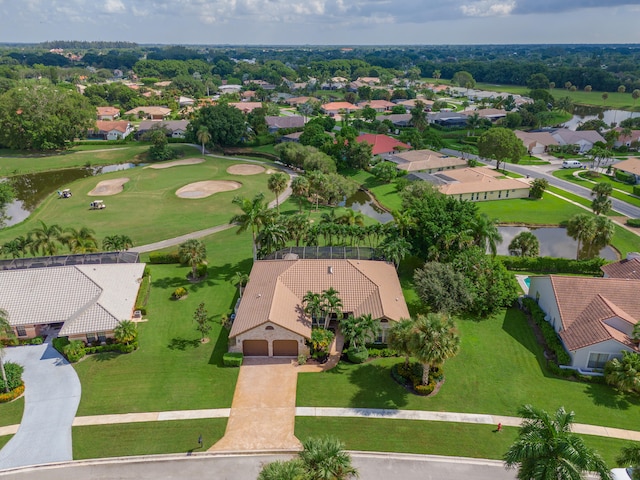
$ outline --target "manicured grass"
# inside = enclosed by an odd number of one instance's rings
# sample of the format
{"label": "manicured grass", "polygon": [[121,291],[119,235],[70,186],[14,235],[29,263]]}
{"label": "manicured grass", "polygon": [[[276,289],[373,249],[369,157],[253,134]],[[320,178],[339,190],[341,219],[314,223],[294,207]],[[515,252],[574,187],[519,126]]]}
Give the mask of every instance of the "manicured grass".
{"label": "manicured grass", "polygon": [[[220,439],[224,434],[227,418],[213,419],[183,420],[157,422],[73,427],[72,432],[74,460],[111,457],[176,453],[204,452]],[[199,447],[198,440],[202,434],[203,448]]]}
{"label": "manicured grass", "polygon": [[620,226],[615,225],[615,234],[611,245],[616,248],[623,258],[630,252],[637,252],[640,247],[640,236]]}
{"label": "manicured grass", "polygon": [[[39,225],[40,219],[49,225],[57,224],[64,228],[69,227],[80,228],[85,226],[94,230],[96,238],[100,240],[108,235],[127,234],[137,246],[165,239],[214,226],[228,223],[232,215],[240,210],[230,202],[237,195],[251,198],[259,191],[265,192],[268,197],[272,196],[267,188],[268,174],[242,176],[229,174],[225,171],[229,166],[242,162],[235,159],[207,158],[206,163],[177,166],[165,169],[138,168],[81,179],[67,186],[73,191],[73,198],[59,199],[55,192],[48,196],[30,217],[20,224],[0,230],[0,244],[25,234]],[[175,193],[180,187],[203,180],[222,180],[239,182],[243,186],[237,190],[223,192],[199,199],[177,197]],[[88,209],[89,203],[97,197],[87,195],[101,181],[124,177],[131,179],[124,186],[123,192],[110,196],[98,197],[104,200],[108,208],[98,211]]]}
{"label": "manicured grass", "polygon": [[567,199],[580,204],[590,209],[591,211],[591,201],[583,197],[581,197],[572,193],[553,186],[548,186],[546,190],[557,194]]}
{"label": "manicured grass", "polygon": [[13,436],[14,435],[8,435],[4,436],[0,436],[0,450],[10,441]]}
{"label": "manicured grass", "polygon": [[[446,455],[478,458],[501,459],[516,438],[518,427],[503,427],[502,432],[496,432],[496,425],[441,422],[432,422],[389,419],[296,417],[295,435],[301,440],[326,434],[335,436],[345,443],[348,450],[398,452],[420,454]],[[615,458],[619,453],[621,448],[629,442],[622,440],[586,435],[580,435],[587,445],[597,450],[612,468],[615,464]]]}
{"label": "manicured grass", "polygon": [[507,223],[524,223],[533,225],[537,224],[542,225],[556,225],[567,220],[572,216],[578,213],[583,213],[584,210],[552,195],[544,195],[543,199],[537,200],[526,198],[520,199],[500,200],[477,202],[479,211],[487,213],[492,218],[497,218],[500,222]]}
{"label": "manicured grass", "polygon": [[403,360],[399,358],[379,359],[359,366],[342,362],[335,368],[325,373],[315,374],[306,373],[298,375],[297,405],[364,408],[380,408],[498,414],[515,416],[519,406],[529,403],[550,411],[562,406],[575,411],[579,422],[627,428],[640,424],[640,397],[621,395],[606,385],[585,384],[552,377],[546,372],[544,356],[521,312],[516,309],[509,309],[484,320],[457,320],[461,341],[460,353],[444,365],[446,379],[439,393],[432,397],[420,397],[409,393],[390,377],[390,366]]}
{"label": "manicured grass", "polygon": [[257,152],[269,153],[270,154],[277,155],[275,151],[273,143],[268,145],[264,145],[256,147],[252,147],[251,149]]}
{"label": "manicured grass", "polygon": [[21,421],[24,409],[24,396],[11,402],[5,403],[0,403],[0,426],[5,426],[17,424],[21,423]]}
{"label": "manicured grass", "polygon": [[[209,270],[207,279],[199,283],[192,284],[185,279],[189,268],[176,265],[151,265],[152,285],[148,308],[148,322],[138,324],[140,349],[128,355],[104,354],[92,355],[75,365],[82,385],[82,395],[78,415],[215,408],[230,407],[239,369],[222,367],[222,356],[227,350],[227,331],[220,326],[221,316],[232,312],[237,291],[231,280],[237,270],[249,274],[251,249],[250,234],[237,235],[234,229],[222,232],[205,239],[208,255]],[[204,302],[211,320],[210,343],[201,344],[192,316],[200,302]],[[184,300],[174,301],[170,299],[172,292],[181,285],[190,292]]]}
{"label": "manicured grass", "polygon": [[631,204],[640,207],[640,199],[631,195],[633,191],[633,186],[620,182],[606,175],[591,179],[584,178],[585,173],[576,177],[571,173],[574,171],[558,170],[553,172],[554,176],[561,179],[580,185],[591,190],[597,183],[606,183],[611,184],[614,188],[628,192],[628,194],[620,192],[614,190],[611,196],[617,199]]}

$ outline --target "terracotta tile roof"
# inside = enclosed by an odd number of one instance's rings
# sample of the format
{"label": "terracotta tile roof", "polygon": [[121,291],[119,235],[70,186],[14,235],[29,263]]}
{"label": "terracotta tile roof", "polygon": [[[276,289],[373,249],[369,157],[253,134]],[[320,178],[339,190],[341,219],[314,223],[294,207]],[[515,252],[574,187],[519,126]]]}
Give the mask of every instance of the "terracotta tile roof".
{"label": "terracotta tile roof", "polygon": [[156,106],[144,106],[140,107],[137,107],[124,113],[130,115],[137,115],[140,111],[148,115],[152,115],[156,116],[159,115],[166,116],[171,113],[171,109],[166,107]]}
{"label": "terracotta tile roof", "polygon": [[97,120],[96,123],[98,131],[105,132],[109,132],[115,130],[119,132],[124,133],[130,128],[130,122],[125,120],[108,121],[104,120]]}
{"label": "terracotta tile roof", "polygon": [[566,277],[553,275],[549,277],[556,299],[561,318],[562,326],[560,336],[568,349],[572,351],[604,341],[614,339],[632,348],[633,344],[627,335],[612,326],[610,320],[616,317],[632,326],[640,319],[640,281],[621,279],[586,277]]}
{"label": "terracotta tile roof", "polygon": [[285,101],[287,104],[292,105],[300,105],[306,103],[310,101],[318,101],[318,99],[314,97],[304,96],[300,97],[293,97],[286,100]]}
{"label": "terracotta tile roof", "polygon": [[323,104],[321,108],[326,111],[333,111],[346,110],[350,111],[359,110],[361,108],[349,102],[331,102],[326,104]]}
{"label": "terracotta tile roof", "polygon": [[263,105],[262,102],[230,102],[229,105],[238,109],[245,113],[249,113],[258,108],[262,108]]}
{"label": "terracotta tile roof", "polygon": [[118,108],[110,106],[105,106],[103,107],[97,107],[97,115],[100,116],[108,116],[119,115],[120,111]]}
{"label": "terracotta tile roof", "polygon": [[631,279],[640,280],[640,258],[629,258],[602,266],[601,269],[607,277],[623,279]]}
{"label": "terracotta tile roof", "polygon": [[265,121],[269,127],[274,128],[279,128],[283,129],[290,128],[297,128],[305,126],[305,120],[303,116],[294,115],[281,117],[279,116],[265,116]]}
{"label": "terracotta tile roof", "polygon": [[357,143],[366,142],[372,145],[372,154],[376,155],[384,153],[390,153],[400,149],[410,149],[411,146],[386,135],[380,134],[362,134],[356,138]]}
{"label": "terracotta tile roof", "polygon": [[559,145],[559,142],[548,132],[528,132],[517,130],[513,131],[518,139],[519,138],[528,149],[530,149],[534,147],[536,143],[547,146],[552,145]]}
{"label": "terracotta tile roof", "polygon": [[629,158],[629,159],[613,164],[613,168],[626,172],[635,174],[640,176],[640,159],[636,158]]}
{"label": "terracotta tile roof", "polygon": [[311,327],[309,319],[303,312],[302,298],[309,291],[319,293],[332,287],[338,291],[343,304],[343,311],[352,313],[355,317],[369,312],[375,318],[386,318],[393,320],[408,318],[409,314],[395,269],[392,265],[385,262],[356,260],[265,260],[255,262],[230,334],[230,338],[269,322],[273,323],[306,337],[310,337]]}
{"label": "terracotta tile roof", "polygon": [[440,191],[445,194],[450,195],[511,190],[529,189],[529,184],[525,181],[513,178],[500,178],[502,174],[493,169],[484,167],[477,167],[475,168],[464,168],[435,173],[433,175],[444,180],[449,183],[439,186]]}
{"label": "terracotta tile roof", "polygon": [[400,160],[397,168],[411,172],[439,168],[458,167],[467,165],[466,161],[458,157],[449,156],[441,153],[426,149],[421,150],[417,150],[395,153],[392,158]]}
{"label": "terracotta tile roof", "polygon": [[371,100],[369,101],[359,102],[357,106],[362,107],[368,106],[375,109],[379,109],[381,108],[386,109],[390,109],[397,105],[396,104],[392,102],[384,100]]}

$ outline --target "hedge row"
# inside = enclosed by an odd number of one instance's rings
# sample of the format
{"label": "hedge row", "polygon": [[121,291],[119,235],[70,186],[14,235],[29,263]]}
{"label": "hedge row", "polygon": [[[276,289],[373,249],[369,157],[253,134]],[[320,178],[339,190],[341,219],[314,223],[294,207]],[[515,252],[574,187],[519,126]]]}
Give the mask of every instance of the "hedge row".
{"label": "hedge row", "polygon": [[176,249],[176,251],[166,252],[153,252],[149,254],[149,264],[172,264],[181,263],[179,253]]}
{"label": "hedge row", "polygon": [[540,327],[547,345],[555,353],[557,361],[559,365],[567,365],[571,363],[571,357],[565,349],[553,326],[545,320],[545,313],[535,301],[528,297],[523,298],[523,304],[536,324]]}
{"label": "hedge row", "polygon": [[627,225],[633,227],[640,227],[640,219],[636,219],[629,218],[626,222]]}
{"label": "hedge row", "polygon": [[241,367],[243,360],[243,354],[239,352],[228,352],[223,354],[223,365],[227,367]]}
{"label": "hedge row", "polygon": [[640,185],[636,185],[633,187],[633,191],[634,195],[639,196],[640,196]]}
{"label": "hedge row", "polygon": [[9,402],[17,398],[23,394],[25,389],[24,383],[23,383],[8,393],[4,393],[0,394],[0,403],[4,403]]}
{"label": "hedge row", "polygon": [[12,390],[18,387],[22,384],[22,376],[24,369],[22,366],[13,362],[6,362],[4,365],[4,372],[6,376],[7,380],[6,384],[0,375],[0,392],[3,392],[5,389]]}
{"label": "hedge row", "polygon": [[136,341],[129,344],[109,343],[105,345],[91,346],[87,346],[80,340],[74,340],[70,342],[67,337],[58,337],[53,340],[53,347],[64,356],[70,363],[74,363],[78,361],[88,354],[111,352],[130,353],[138,348],[138,342]]}
{"label": "hedge row", "polygon": [[607,261],[599,257],[587,260],[578,260],[562,258],[543,257],[498,256],[508,270],[547,273],[565,273],[591,275],[598,275],[602,273],[601,268]]}

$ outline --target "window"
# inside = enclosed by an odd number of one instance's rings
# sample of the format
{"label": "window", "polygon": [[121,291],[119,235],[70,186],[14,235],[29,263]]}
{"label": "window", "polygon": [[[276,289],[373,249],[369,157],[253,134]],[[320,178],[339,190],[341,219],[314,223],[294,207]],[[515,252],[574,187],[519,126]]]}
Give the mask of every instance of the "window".
{"label": "window", "polygon": [[95,334],[96,333],[87,333],[86,337],[88,343],[93,343],[95,342],[97,338]]}
{"label": "window", "polygon": [[106,342],[106,333],[104,332],[97,332],[98,340],[102,343]]}
{"label": "window", "polygon": [[588,363],[588,368],[593,369],[600,369],[604,368],[605,364],[609,358],[609,354],[597,353],[590,353]]}
{"label": "window", "polygon": [[21,337],[28,335],[24,326],[16,326],[17,335]]}
{"label": "window", "polygon": [[484,200],[488,199],[487,198],[487,193],[485,190],[484,195]]}
{"label": "window", "polygon": [[509,192],[507,189],[506,192],[505,197],[508,198],[509,196]]}
{"label": "window", "polygon": [[503,193],[500,191],[498,193],[498,198],[501,198],[503,196],[501,194]]}
{"label": "window", "polygon": [[274,327],[272,326],[268,326],[264,329],[267,330],[274,330]]}

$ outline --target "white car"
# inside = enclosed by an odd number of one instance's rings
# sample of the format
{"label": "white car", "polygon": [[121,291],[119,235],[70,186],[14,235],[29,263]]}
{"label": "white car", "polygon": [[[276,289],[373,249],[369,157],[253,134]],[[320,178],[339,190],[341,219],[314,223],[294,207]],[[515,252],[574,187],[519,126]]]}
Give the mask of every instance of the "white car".
{"label": "white car", "polygon": [[612,480],[631,480],[632,476],[633,468],[629,467],[627,468],[619,468],[611,470],[612,476]]}

